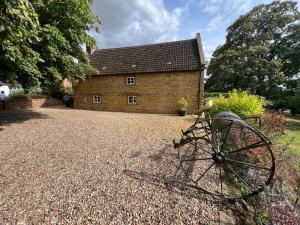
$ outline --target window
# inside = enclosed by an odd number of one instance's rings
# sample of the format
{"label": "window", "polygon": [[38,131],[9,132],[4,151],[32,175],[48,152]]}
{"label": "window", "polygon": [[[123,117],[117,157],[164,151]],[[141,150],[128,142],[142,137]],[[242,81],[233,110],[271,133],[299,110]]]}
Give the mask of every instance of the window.
{"label": "window", "polygon": [[5,92],[3,91],[1,91],[1,94],[5,94]]}
{"label": "window", "polygon": [[128,104],[136,104],[136,96],[128,96]]}
{"label": "window", "polygon": [[134,85],[135,83],[135,77],[127,77],[127,85]]}
{"label": "window", "polygon": [[93,96],[93,103],[96,104],[101,103],[101,96]]}

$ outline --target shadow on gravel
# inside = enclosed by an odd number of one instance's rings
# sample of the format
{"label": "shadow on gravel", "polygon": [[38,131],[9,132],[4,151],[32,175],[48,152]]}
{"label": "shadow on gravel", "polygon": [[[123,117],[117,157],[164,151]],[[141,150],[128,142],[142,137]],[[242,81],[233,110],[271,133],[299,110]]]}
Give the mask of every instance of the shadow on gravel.
{"label": "shadow on gravel", "polygon": [[[174,149],[172,144],[168,144],[159,150],[157,154],[149,155],[148,158],[151,162],[152,167],[151,171],[147,170],[141,171],[123,170],[123,173],[127,176],[140,182],[145,182],[167,190],[174,193],[189,199],[192,198],[200,200],[198,201],[210,202],[216,205],[220,212],[218,221],[213,221],[221,224],[233,224],[230,222],[225,222],[230,216],[235,221],[234,224],[249,224],[249,210],[243,201],[230,201],[217,198],[207,194],[200,189],[197,189],[194,185],[189,182],[189,174],[194,165],[191,164],[187,170],[179,166],[179,161],[177,151]],[[223,218],[225,214],[225,219]]]}
{"label": "shadow on gravel", "polygon": [[131,178],[141,182],[147,182],[148,184],[152,184],[165,189],[174,193],[179,194],[188,198],[193,198],[200,199],[205,201],[206,199],[203,192],[201,192],[190,185],[180,182],[180,180],[176,179],[176,178],[160,176],[144,172],[137,172],[129,170],[123,170],[123,173]]}
{"label": "shadow on gravel", "polygon": [[[0,126],[7,125],[14,123],[22,123],[29,120],[36,119],[47,119],[48,117],[48,116],[35,111],[29,110],[17,110],[15,111],[0,111]],[[4,129],[0,127],[0,131]]]}
{"label": "shadow on gravel", "polygon": [[181,168],[179,166],[179,161],[177,157],[177,151],[174,149],[172,144],[167,144],[162,148],[155,154],[147,156],[151,164],[151,171],[141,171],[123,170],[123,173],[131,178],[132,178],[141,182],[145,182],[165,189],[184,196],[190,198],[194,198],[205,201],[207,195],[201,191],[196,189],[190,184],[187,183],[188,181],[186,174],[182,174]]}

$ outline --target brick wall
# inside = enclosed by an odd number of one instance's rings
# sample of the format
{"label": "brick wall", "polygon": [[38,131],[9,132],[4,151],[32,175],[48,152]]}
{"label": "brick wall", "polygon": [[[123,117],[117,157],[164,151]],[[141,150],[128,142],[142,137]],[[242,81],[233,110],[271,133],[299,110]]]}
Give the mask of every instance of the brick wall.
{"label": "brick wall", "polygon": [[[92,76],[81,82],[74,88],[75,98],[75,108],[93,110],[113,111],[132,112],[155,113],[177,113],[178,101],[181,97],[185,97],[189,104],[188,113],[197,113],[198,103],[198,97],[200,73],[199,71],[190,71],[186,72],[177,72],[145,74],[136,74],[135,76],[136,85],[126,85],[126,78],[129,75],[118,75]],[[137,103],[133,105],[128,104],[127,100],[127,96],[137,96]],[[93,104],[93,95],[100,95],[102,98],[102,102],[98,104]],[[201,98],[202,100],[203,92],[203,80],[201,80]]]}
{"label": "brick wall", "polygon": [[0,101],[0,110],[12,110],[23,109],[38,108],[54,106],[63,105],[62,100],[51,98],[49,99],[43,98],[39,99],[21,100],[10,100]]}

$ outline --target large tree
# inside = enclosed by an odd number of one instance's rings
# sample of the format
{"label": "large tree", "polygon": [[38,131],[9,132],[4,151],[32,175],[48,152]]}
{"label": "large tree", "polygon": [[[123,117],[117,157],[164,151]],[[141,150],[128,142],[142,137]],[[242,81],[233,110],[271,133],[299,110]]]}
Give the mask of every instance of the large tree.
{"label": "large tree", "polygon": [[234,88],[241,89],[270,98],[276,98],[280,93],[281,87],[286,84],[299,72],[300,66],[300,15],[297,7],[297,3],[292,1],[275,1],[269,4],[263,4],[256,7],[246,14],[237,19],[227,30],[226,43],[216,49],[208,67],[208,73],[209,77],[206,83],[206,90],[213,91],[228,91]]}
{"label": "large tree", "polygon": [[[86,71],[90,68],[88,64],[88,58],[82,48],[85,45],[95,46],[95,40],[87,33],[92,30],[98,31],[99,18],[92,13],[92,0],[5,0],[0,5],[0,57],[6,60],[1,60],[0,80],[12,84],[20,83],[25,89],[34,86],[50,87],[55,86],[61,83],[64,78],[68,78],[75,82],[84,77]],[[6,33],[10,33],[10,36],[14,39],[7,41]],[[16,61],[16,57],[21,60]]]}
{"label": "large tree", "polygon": [[25,0],[14,1],[8,0],[3,0],[0,4],[0,81],[4,81],[13,84],[22,84],[25,88],[39,84],[39,78],[41,78],[41,74],[38,68],[37,63],[42,60],[37,52],[33,50],[31,45],[39,41],[37,30],[39,25],[38,16],[29,2]]}

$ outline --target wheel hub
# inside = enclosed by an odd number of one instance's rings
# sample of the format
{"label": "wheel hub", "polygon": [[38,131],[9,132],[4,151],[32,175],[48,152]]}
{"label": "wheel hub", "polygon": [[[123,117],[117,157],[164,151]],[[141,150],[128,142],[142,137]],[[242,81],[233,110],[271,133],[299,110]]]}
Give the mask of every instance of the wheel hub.
{"label": "wheel hub", "polygon": [[221,152],[216,152],[218,153],[214,153],[213,156],[214,157],[212,157],[215,162],[215,163],[220,164],[224,163],[225,161],[226,163],[226,159],[223,153]]}

